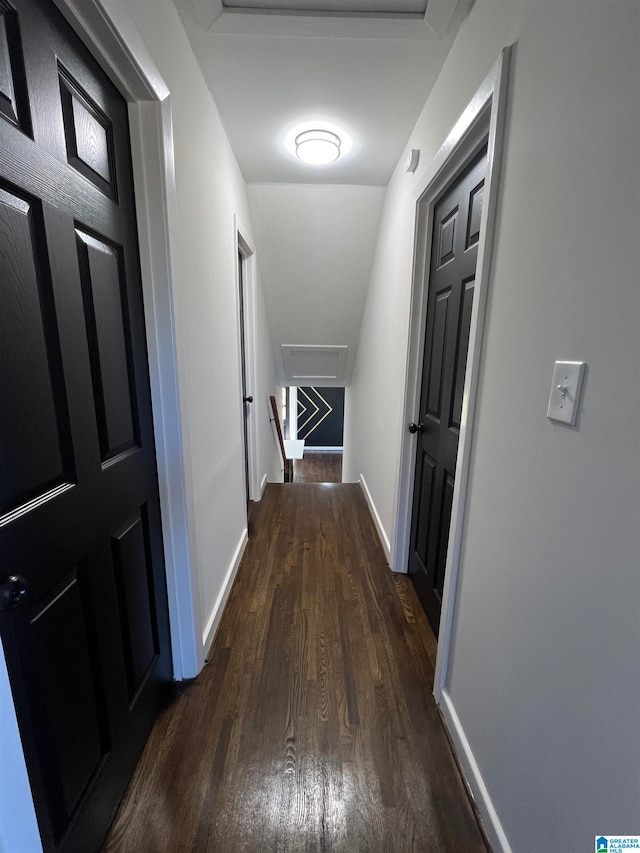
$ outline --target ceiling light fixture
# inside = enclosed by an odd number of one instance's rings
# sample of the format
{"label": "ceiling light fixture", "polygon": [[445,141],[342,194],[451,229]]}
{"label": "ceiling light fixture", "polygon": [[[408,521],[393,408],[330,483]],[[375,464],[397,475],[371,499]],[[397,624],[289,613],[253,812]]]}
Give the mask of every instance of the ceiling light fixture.
{"label": "ceiling light fixture", "polygon": [[295,138],[295,149],[297,157],[304,162],[313,165],[326,165],[338,159],[341,153],[341,140],[339,136],[331,131],[319,129],[312,129],[298,134]]}

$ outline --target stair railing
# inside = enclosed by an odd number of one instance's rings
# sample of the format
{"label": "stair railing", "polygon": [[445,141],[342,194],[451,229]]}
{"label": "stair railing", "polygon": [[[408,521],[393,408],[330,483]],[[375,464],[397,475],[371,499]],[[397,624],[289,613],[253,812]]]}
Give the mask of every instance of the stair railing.
{"label": "stair railing", "polygon": [[287,458],[277,402],[275,396],[271,395],[270,401],[273,417],[269,420],[274,423],[278,439],[279,446],[283,462],[284,478],[285,484],[293,481],[293,463],[291,459]]}

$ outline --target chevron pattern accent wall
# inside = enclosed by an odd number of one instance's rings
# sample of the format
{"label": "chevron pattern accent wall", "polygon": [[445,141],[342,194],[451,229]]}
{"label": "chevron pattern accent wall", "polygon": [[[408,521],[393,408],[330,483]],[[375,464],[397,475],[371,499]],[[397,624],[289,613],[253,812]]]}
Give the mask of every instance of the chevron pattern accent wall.
{"label": "chevron pattern accent wall", "polygon": [[330,447],[341,447],[343,440],[344,402],[344,388],[333,388],[299,387],[297,396],[298,402],[298,423],[297,438],[305,440],[307,446]]}

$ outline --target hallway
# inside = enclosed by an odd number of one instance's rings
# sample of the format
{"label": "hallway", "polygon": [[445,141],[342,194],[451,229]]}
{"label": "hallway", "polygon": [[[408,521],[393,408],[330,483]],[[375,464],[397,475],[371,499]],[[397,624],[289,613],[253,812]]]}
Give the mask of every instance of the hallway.
{"label": "hallway", "polygon": [[313,452],[305,451],[303,459],[293,460],[293,483],[342,483],[342,452]]}
{"label": "hallway", "polygon": [[255,530],[246,551],[206,668],[158,718],[102,853],[180,853],[184,851],[385,851],[476,852],[486,849],[452,755],[431,694],[436,644],[408,579],[389,572],[359,485],[270,485],[255,512]]}

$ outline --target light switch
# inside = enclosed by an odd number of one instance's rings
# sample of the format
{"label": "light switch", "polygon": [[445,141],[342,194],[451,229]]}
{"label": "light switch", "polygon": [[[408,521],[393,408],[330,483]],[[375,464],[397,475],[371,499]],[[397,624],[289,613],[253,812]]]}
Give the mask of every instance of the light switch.
{"label": "light switch", "polygon": [[573,425],[576,423],[586,362],[556,361],[554,368],[547,418]]}

